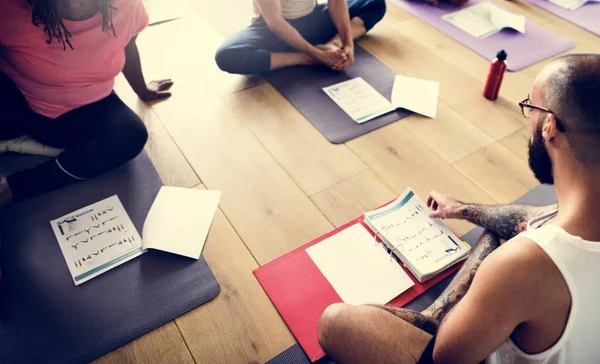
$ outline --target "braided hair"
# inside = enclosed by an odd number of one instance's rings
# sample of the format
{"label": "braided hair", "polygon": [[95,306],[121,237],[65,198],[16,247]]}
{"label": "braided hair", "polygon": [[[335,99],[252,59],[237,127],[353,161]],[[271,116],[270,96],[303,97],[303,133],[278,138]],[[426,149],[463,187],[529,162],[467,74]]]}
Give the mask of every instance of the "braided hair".
{"label": "braided hair", "polygon": [[[32,6],[32,21],[34,25],[38,27],[42,24],[47,38],[46,42],[50,45],[54,37],[58,42],[63,44],[63,49],[66,50],[67,44],[70,49],[74,49],[70,41],[71,34],[65,25],[57,10],[57,1],[65,1],[63,0],[28,0],[28,4]],[[112,11],[115,9],[113,5],[114,0],[96,0],[98,8],[102,16],[102,30],[108,34],[110,31],[116,38],[116,33],[112,19]]]}

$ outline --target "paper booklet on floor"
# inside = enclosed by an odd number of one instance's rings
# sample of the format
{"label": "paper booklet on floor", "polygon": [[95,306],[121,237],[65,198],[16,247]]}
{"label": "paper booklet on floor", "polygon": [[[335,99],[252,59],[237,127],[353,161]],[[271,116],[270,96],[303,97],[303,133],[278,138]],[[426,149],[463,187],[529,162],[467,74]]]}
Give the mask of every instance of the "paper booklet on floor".
{"label": "paper booklet on floor", "polygon": [[567,10],[574,11],[578,9],[584,5],[588,3],[596,3],[600,2],[600,0],[550,0],[548,1]]}
{"label": "paper booklet on floor", "polygon": [[484,39],[497,33],[506,28],[511,28],[525,35],[526,18],[522,15],[511,13],[492,3],[488,2],[483,2],[443,16],[441,18],[473,36],[480,39]]}
{"label": "paper booklet on floor", "polygon": [[361,77],[356,78],[323,88],[324,92],[343,110],[356,122],[360,124],[401,108],[432,118],[436,118],[439,92],[439,83],[437,82],[397,75],[394,81],[392,93],[392,101],[388,100],[370,85]]}
{"label": "paper booklet on floor", "polygon": [[146,218],[141,237],[119,199],[116,195],[80,209],[50,222],[75,284],[79,285],[113,268],[139,256],[149,249],[160,250],[196,259],[200,257],[221,196],[221,191],[209,191],[165,186],[161,188]]}
{"label": "paper booklet on floor", "polygon": [[412,189],[407,189],[397,200],[377,210],[369,212],[364,215],[365,224],[379,237],[389,252],[398,258],[413,274],[419,282],[424,282],[451,266],[465,259],[470,251],[470,246],[459,238],[439,220],[428,217],[429,210],[426,205],[415,193]]}

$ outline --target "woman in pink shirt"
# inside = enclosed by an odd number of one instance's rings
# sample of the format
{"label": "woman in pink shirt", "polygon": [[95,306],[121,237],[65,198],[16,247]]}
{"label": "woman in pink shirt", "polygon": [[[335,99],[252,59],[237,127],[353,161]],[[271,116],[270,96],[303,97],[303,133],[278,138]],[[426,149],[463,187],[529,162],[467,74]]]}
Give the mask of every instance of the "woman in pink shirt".
{"label": "woman in pink shirt", "polygon": [[27,170],[6,176],[0,176],[0,208],[12,200],[21,200],[57,189],[76,182],[94,177],[109,171],[134,158],[143,148],[147,139],[147,131],[141,119],[119,99],[113,91],[114,77],[122,72],[138,96],[145,101],[171,96],[168,90],[173,83],[169,80],[154,81],[147,85],[142,74],[140,60],[135,41],[137,34],[148,25],[148,17],[141,0],[0,0],[0,140],[10,140],[26,134],[44,144],[65,150],[57,158]]}
{"label": "woman in pink shirt", "polygon": [[0,207],[11,200],[21,200],[108,172],[135,157],[142,149],[147,139],[147,132],[141,119],[119,99],[113,90],[115,76],[122,71],[135,92],[145,101],[171,96],[167,90],[173,85],[169,79],[146,84],[142,72],[136,41],[136,35],[148,25],[148,16],[141,0],[1,0],[0,5],[0,140],[8,140],[27,134],[44,144],[65,150],[57,158],[28,170],[6,176],[0,176]]}

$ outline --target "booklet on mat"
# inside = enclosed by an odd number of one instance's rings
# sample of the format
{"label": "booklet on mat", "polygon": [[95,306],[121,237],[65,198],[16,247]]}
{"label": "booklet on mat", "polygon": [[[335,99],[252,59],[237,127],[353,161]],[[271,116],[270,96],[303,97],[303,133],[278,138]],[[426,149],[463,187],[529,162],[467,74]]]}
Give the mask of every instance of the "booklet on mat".
{"label": "booklet on mat", "polygon": [[399,295],[414,285],[413,281],[397,262],[388,255],[379,245],[372,235],[360,224],[356,224],[306,249],[307,253],[344,302],[352,305],[373,304],[386,304]]}
{"label": "booklet on mat", "polygon": [[433,219],[428,216],[429,210],[426,205],[410,187],[394,202],[374,211],[365,213],[365,223],[381,240],[388,251],[399,259],[411,272],[419,282],[423,282],[433,277],[447,268],[465,259],[469,254],[470,246],[464,242],[443,224],[441,220]]}
{"label": "booklet on mat", "polygon": [[524,16],[512,13],[490,2],[483,2],[443,16],[441,18],[473,36],[480,39],[484,39],[497,33],[506,28],[511,28],[525,35],[526,20]]}
{"label": "booklet on mat", "polygon": [[600,0],[548,0],[549,2],[567,10],[574,11],[578,9],[584,5],[588,3],[593,3],[595,2],[599,4]]}
{"label": "booklet on mat", "polygon": [[436,118],[439,92],[439,82],[418,79],[400,75],[395,77],[392,93],[392,101],[388,100],[370,85],[361,77],[356,78],[323,88],[324,92],[343,110],[356,122],[360,124],[372,120],[377,117],[401,108],[432,118]]}
{"label": "booklet on mat", "polygon": [[221,191],[209,191],[171,187],[162,187],[154,202],[146,219],[143,230],[144,240],[140,236],[119,199],[116,195],[80,209],[50,222],[66,262],[76,285],[83,283],[113,268],[139,256],[149,249],[156,249],[192,258],[199,259],[221,195]]}

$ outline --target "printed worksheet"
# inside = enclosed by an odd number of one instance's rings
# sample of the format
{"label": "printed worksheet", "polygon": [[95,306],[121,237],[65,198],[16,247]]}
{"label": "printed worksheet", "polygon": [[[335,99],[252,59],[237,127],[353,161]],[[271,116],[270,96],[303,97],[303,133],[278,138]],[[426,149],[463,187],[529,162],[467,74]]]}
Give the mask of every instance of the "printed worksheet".
{"label": "printed worksheet", "polygon": [[484,39],[499,32],[505,28],[511,28],[521,33],[525,33],[526,18],[522,15],[516,14],[507,11],[491,3],[483,2],[443,16],[441,18],[477,38]]}
{"label": "printed worksheet", "polygon": [[574,11],[578,9],[584,5],[589,2],[599,2],[600,0],[550,0],[548,1],[567,10]]}
{"label": "printed worksheet", "polygon": [[117,266],[137,257],[143,253],[142,240],[125,209],[116,195],[93,204],[50,222],[75,284],[79,285]]}
{"label": "printed worksheet", "polygon": [[327,87],[322,90],[345,112],[357,123],[364,123],[378,116],[394,111],[396,107],[362,78],[358,77],[353,79]]}

